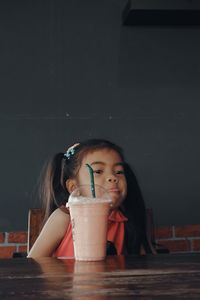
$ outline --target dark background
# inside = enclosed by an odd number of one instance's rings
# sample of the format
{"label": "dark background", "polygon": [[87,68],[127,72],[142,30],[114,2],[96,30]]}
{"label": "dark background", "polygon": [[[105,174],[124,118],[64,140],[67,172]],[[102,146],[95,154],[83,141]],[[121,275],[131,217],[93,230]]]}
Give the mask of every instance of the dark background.
{"label": "dark background", "polygon": [[135,170],[147,206],[153,208],[156,225],[174,224],[179,225],[199,223],[200,199],[199,176],[200,144],[199,137],[200,115],[200,27],[130,27],[122,26],[121,13],[127,1],[123,0],[48,0],[22,1],[0,0],[0,102],[1,106],[0,117],[0,130],[1,136],[0,158],[1,162],[0,175],[1,184],[0,193],[0,231],[22,230],[27,228],[27,217],[28,209],[39,205],[35,192],[40,170],[47,158],[56,152],[63,151],[75,142],[89,138],[97,137],[110,139],[124,148],[126,157]]}

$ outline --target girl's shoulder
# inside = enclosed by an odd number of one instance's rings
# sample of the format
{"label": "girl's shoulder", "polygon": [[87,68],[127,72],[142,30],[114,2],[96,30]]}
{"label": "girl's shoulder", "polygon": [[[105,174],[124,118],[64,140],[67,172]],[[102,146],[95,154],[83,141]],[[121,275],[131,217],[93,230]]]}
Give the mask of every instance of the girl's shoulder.
{"label": "girl's shoulder", "polygon": [[67,229],[70,222],[70,218],[69,214],[67,214],[59,208],[58,208],[51,214],[42,229],[38,237],[28,255],[28,257],[47,257],[52,256],[52,255],[62,240],[65,234]]}
{"label": "girl's shoulder", "polygon": [[55,209],[50,216],[49,219],[56,219],[64,221],[69,221],[70,216],[67,210],[67,208],[65,211],[64,207],[60,207],[56,209]]}
{"label": "girl's shoulder", "polygon": [[61,228],[63,229],[61,234],[64,235],[65,232],[67,227],[68,227],[70,220],[70,215],[66,213],[66,212],[59,208],[57,208],[49,217],[46,223],[47,227],[52,226],[55,228]]}

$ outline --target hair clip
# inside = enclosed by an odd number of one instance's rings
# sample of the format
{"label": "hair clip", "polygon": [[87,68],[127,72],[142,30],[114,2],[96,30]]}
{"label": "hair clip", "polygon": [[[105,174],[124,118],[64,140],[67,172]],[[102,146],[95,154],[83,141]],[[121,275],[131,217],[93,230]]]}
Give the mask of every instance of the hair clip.
{"label": "hair clip", "polygon": [[73,145],[74,146],[69,147],[67,151],[64,153],[64,157],[68,159],[69,159],[73,156],[75,152],[75,148],[79,145],[81,144],[77,143]]}

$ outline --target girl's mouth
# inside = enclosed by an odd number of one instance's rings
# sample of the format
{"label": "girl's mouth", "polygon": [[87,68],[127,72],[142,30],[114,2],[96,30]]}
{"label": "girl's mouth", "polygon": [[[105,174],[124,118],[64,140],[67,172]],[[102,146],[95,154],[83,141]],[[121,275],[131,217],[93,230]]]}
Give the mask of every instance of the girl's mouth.
{"label": "girl's mouth", "polygon": [[120,190],[116,188],[112,188],[112,189],[107,190],[112,193],[119,193],[120,191]]}

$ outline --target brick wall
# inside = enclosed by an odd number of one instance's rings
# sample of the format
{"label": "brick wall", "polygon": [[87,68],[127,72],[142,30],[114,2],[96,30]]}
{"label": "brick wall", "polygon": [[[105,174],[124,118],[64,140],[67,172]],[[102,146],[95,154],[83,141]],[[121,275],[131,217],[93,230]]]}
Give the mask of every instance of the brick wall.
{"label": "brick wall", "polygon": [[0,233],[0,258],[8,258],[12,257],[13,253],[16,252],[26,252],[27,250],[27,232],[21,231],[19,232],[12,232],[6,233],[8,232]]}
{"label": "brick wall", "polygon": [[188,225],[186,226],[171,226],[156,228],[155,231],[155,236],[157,243],[158,243],[164,246],[170,250],[170,252],[195,252],[200,251],[200,225]]}
{"label": "brick wall", "polygon": [[[178,252],[195,252],[200,251],[200,225],[189,225],[187,226],[172,226],[160,227],[155,229],[155,233],[156,243],[160,244],[169,249],[171,253]],[[27,232],[21,231],[19,232],[0,233],[0,258],[11,258],[14,252],[27,252]]]}

